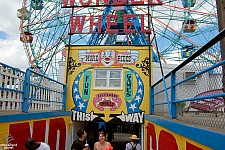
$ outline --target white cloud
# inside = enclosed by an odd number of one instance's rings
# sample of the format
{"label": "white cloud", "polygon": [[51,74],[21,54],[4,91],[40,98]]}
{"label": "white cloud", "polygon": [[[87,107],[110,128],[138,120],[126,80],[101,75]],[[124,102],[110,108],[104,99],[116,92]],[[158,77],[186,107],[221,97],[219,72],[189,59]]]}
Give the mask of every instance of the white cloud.
{"label": "white cloud", "polygon": [[22,6],[22,1],[16,0],[8,0],[1,3],[0,4],[0,19],[1,17],[0,24],[0,31],[4,32],[7,34],[7,38],[3,40],[4,39],[0,39],[0,62],[4,63],[13,67],[15,67],[25,71],[25,70],[28,66],[28,63],[26,55],[23,47],[23,43],[19,41],[20,33],[19,28],[20,22],[19,17],[18,19],[16,15],[17,13],[17,9],[21,8]]}
{"label": "white cloud", "polygon": [[0,19],[1,17],[0,26],[0,31],[6,32],[8,34],[9,38],[18,37],[19,37],[19,26],[20,22],[19,17],[18,19],[16,15],[17,13],[17,9],[21,8],[22,6],[22,1],[8,0],[0,4]]}
{"label": "white cloud", "polygon": [[28,63],[26,55],[22,45],[21,46],[21,42],[18,40],[0,40],[0,62],[4,63],[5,64],[9,65],[13,67],[18,68],[24,71],[28,67]]}

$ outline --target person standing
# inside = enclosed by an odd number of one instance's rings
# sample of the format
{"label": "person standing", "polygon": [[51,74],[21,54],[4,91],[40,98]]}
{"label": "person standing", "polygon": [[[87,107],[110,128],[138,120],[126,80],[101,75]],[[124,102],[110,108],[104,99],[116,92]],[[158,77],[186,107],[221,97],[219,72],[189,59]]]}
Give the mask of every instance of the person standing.
{"label": "person standing", "polygon": [[79,130],[77,133],[77,134],[79,138],[73,142],[72,147],[71,145],[71,150],[90,150],[89,145],[86,138],[87,136],[87,132],[83,129],[84,130]]}
{"label": "person standing", "polygon": [[34,138],[28,138],[25,143],[25,146],[27,150],[50,150],[50,146],[47,144],[43,142],[36,142]]}
{"label": "person standing", "polygon": [[112,150],[113,149],[110,143],[106,141],[105,140],[105,132],[101,131],[99,133],[99,142],[96,142],[94,145],[94,150]]}
{"label": "person standing", "polygon": [[141,146],[138,142],[139,138],[138,139],[137,135],[133,135],[130,137],[129,138],[133,141],[126,144],[126,149],[124,150],[142,150]]}

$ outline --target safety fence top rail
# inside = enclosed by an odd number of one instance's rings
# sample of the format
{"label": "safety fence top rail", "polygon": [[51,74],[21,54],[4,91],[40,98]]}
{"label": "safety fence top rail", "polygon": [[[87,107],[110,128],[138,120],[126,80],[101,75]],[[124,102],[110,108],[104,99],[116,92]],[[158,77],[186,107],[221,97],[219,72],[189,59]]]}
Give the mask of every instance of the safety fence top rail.
{"label": "safety fence top rail", "polygon": [[21,110],[22,105],[23,87],[25,72],[19,69],[20,68],[15,68],[8,65],[0,62],[0,94],[1,92],[0,99],[0,109],[1,111],[10,110]]}
{"label": "safety fence top rail", "polygon": [[50,78],[36,71],[29,68],[26,71],[25,83],[24,90],[24,95],[22,111],[24,112],[28,112],[29,110],[38,111],[44,111],[42,110],[51,111],[64,111],[66,106],[65,102],[66,86],[64,83],[59,82],[56,80]]}
{"label": "safety fence top rail", "polygon": [[[211,40],[202,47],[196,52],[191,56],[189,57],[185,60],[179,65],[170,72],[164,76],[166,77],[164,78],[168,78],[172,72],[174,73],[176,72],[183,67],[196,58],[201,54],[206,51],[213,45],[217,43],[219,41],[225,37],[225,28]],[[158,81],[153,85],[152,85],[153,87],[163,81],[163,78],[162,78]]]}
{"label": "safety fence top rail", "polygon": [[36,74],[37,75],[45,77],[44,78],[49,80],[50,81],[54,82],[58,84],[66,86],[65,85],[65,84],[53,79],[49,78],[49,77],[44,75],[41,73],[34,70],[30,68],[28,68],[29,72],[30,70],[31,72]]}
{"label": "safety fence top rail", "polygon": [[[189,57],[182,63],[173,69],[154,84],[151,86],[150,113],[151,114],[162,116],[170,119],[174,118],[201,125],[225,129],[224,123],[225,121],[225,97],[224,88],[225,84],[224,71],[225,61],[220,58],[222,53],[221,42],[224,42],[225,32],[225,28],[221,32],[210,41],[203,46],[191,56]],[[214,60],[216,59],[218,61],[210,61],[207,58]],[[215,51],[220,51],[221,53],[212,53]],[[210,52],[212,55],[208,56]]]}
{"label": "safety fence top rail", "polygon": [[3,71],[5,67],[5,69],[9,68],[7,69],[13,69],[11,70],[16,71],[24,73],[26,73],[18,68],[13,67],[1,62],[0,63],[0,71],[3,67]]}
{"label": "safety fence top rail", "polygon": [[8,112],[12,113],[16,111],[20,112],[37,111],[64,111],[65,109],[66,89],[66,85],[56,80],[50,78],[41,73],[29,68],[25,72],[17,68],[12,67],[6,64],[0,62],[0,94],[1,92],[0,99],[0,114],[5,114]]}

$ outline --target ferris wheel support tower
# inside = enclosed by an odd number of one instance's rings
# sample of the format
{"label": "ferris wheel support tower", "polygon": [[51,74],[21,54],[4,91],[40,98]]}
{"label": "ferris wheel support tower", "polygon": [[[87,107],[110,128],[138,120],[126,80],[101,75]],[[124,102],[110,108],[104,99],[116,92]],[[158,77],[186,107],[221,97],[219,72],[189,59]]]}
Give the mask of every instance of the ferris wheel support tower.
{"label": "ferris wheel support tower", "polygon": [[[216,0],[217,8],[218,23],[219,31],[222,31],[225,27],[225,0]],[[220,43],[221,51],[221,59],[224,60],[225,60],[225,38],[221,39]],[[225,91],[225,68],[224,64],[222,68],[223,72],[222,82],[223,84],[223,91]]]}

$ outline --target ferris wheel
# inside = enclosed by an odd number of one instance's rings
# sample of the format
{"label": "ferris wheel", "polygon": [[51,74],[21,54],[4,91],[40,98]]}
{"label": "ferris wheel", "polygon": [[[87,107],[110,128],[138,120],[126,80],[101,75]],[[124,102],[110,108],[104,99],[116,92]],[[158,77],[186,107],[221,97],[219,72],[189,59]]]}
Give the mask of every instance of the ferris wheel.
{"label": "ferris wheel", "polygon": [[[20,28],[21,32],[20,41],[23,42],[25,52],[26,52],[28,60],[31,66],[54,78],[57,78],[58,70],[58,66],[57,62],[65,59],[63,54],[65,46],[69,44],[74,45],[114,45],[119,44],[144,45],[149,44],[144,41],[140,42],[135,41],[142,41],[135,38],[137,37],[120,34],[109,35],[109,34],[92,34],[88,32],[90,25],[90,16],[92,15],[97,16],[106,14],[117,14],[132,13],[137,15],[150,13],[150,21],[148,17],[144,17],[146,21],[144,25],[150,27],[152,31],[149,39],[156,55],[158,49],[160,53],[160,57],[164,63],[168,63],[172,60],[177,61],[182,61],[191,55],[214,37],[218,32],[218,24],[216,2],[215,0],[162,0],[162,5],[140,6],[130,6],[129,8],[108,6],[104,7],[87,7],[65,8],[62,7],[62,0],[23,0],[22,7],[17,11],[17,15],[21,20]],[[70,31],[69,22],[71,14],[74,16],[79,16],[86,15],[86,16],[83,28],[84,33],[70,35],[69,32]],[[202,57],[212,63],[218,62],[220,58],[220,48],[213,48],[208,50],[207,54]],[[123,17],[118,17],[117,22],[123,22]],[[137,38],[144,38],[143,34]],[[156,57],[153,61],[157,61],[157,54]]]}

